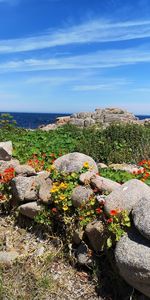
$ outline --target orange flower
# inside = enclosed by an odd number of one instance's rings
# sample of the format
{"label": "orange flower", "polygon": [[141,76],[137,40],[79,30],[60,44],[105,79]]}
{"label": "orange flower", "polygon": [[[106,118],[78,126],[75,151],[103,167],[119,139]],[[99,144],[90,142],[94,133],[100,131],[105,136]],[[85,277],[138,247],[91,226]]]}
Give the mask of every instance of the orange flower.
{"label": "orange flower", "polygon": [[113,216],[117,215],[120,211],[119,209],[115,209],[110,211],[110,215]]}

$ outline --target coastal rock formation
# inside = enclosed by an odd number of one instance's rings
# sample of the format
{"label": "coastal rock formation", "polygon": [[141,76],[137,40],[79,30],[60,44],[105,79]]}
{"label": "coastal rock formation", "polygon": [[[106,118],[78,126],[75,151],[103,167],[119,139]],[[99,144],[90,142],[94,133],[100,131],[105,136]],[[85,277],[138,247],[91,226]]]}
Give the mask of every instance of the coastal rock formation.
{"label": "coastal rock formation", "polygon": [[120,108],[98,108],[93,112],[81,112],[73,114],[69,116],[61,117],[57,118],[55,124],[49,124],[45,126],[40,126],[40,129],[48,131],[49,130],[53,130],[61,126],[66,124],[70,124],[74,125],[78,127],[87,127],[95,125],[95,126],[99,125],[104,127],[104,128],[108,126],[113,122],[118,123],[122,122],[125,123],[146,124],[144,123],[146,122],[147,125],[150,121],[150,120],[147,119],[146,121],[143,120],[141,121],[131,113],[127,111]]}

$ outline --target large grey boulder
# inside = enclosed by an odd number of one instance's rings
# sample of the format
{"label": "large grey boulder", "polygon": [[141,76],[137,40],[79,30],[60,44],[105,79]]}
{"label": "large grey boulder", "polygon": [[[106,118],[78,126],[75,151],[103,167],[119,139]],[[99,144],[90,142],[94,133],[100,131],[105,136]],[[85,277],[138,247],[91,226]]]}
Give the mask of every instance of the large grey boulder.
{"label": "large grey boulder", "polygon": [[82,153],[74,152],[75,153],[70,153],[62,156],[55,160],[54,165],[59,172],[71,173],[74,172],[80,172],[83,167],[84,163],[87,162],[88,162],[90,169],[95,170],[93,171],[98,172],[98,169],[96,164],[94,160],[90,157]]}
{"label": "large grey boulder", "polygon": [[15,178],[14,178],[11,183],[12,187],[12,192],[14,203],[15,205],[16,203],[17,202],[24,202],[34,201],[38,199],[37,192],[37,186],[34,177],[25,177],[19,176]]}
{"label": "large grey boulder", "polygon": [[118,209],[127,210],[129,213],[133,208],[139,201],[142,197],[149,198],[150,191],[150,187],[149,187],[144,183],[142,181],[135,179],[134,179],[127,181],[127,182],[115,190],[106,197],[104,208],[105,206],[105,210],[108,214],[113,209]]}
{"label": "large grey boulder", "polygon": [[93,195],[93,190],[91,188],[82,186],[78,186],[75,188],[74,189],[72,193],[71,199],[72,199],[73,206],[77,208],[81,206],[83,204],[89,202],[89,197]]}
{"label": "large grey boulder", "polygon": [[96,252],[100,252],[102,249],[105,237],[106,232],[105,229],[104,223],[101,221],[95,221],[93,222],[88,224],[85,229],[85,233],[87,236],[89,240],[91,246]]}
{"label": "large grey boulder", "polygon": [[91,184],[95,187],[100,191],[106,192],[110,192],[109,193],[115,190],[120,187],[120,184],[107,178],[101,177],[103,176],[95,175],[95,178],[94,175],[91,179]]}
{"label": "large grey boulder", "polygon": [[0,160],[8,161],[11,160],[12,152],[13,148],[12,146],[12,142],[10,141],[6,141],[8,142],[0,142]]}
{"label": "large grey boulder", "polygon": [[149,193],[149,197],[145,198],[143,196],[134,208],[132,212],[133,218],[134,223],[136,227],[143,236],[150,240],[150,195]]}
{"label": "large grey boulder", "polygon": [[32,202],[24,204],[19,207],[19,212],[23,215],[28,217],[29,218],[34,219],[34,217],[36,217],[38,213],[42,211],[43,209],[43,207],[36,202]]}
{"label": "large grey boulder", "polygon": [[120,274],[125,280],[127,282],[132,286],[147,296],[150,297],[150,241],[147,240],[134,229],[133,229],[129,233],[123,236],[117,244],[115,251],[115,257],[117,266],[119,270]]}

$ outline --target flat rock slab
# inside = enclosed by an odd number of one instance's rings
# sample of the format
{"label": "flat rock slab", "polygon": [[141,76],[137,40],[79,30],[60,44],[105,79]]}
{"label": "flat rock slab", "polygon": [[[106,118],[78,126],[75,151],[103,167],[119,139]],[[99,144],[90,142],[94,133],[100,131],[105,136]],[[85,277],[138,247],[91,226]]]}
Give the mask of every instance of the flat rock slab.
{"label": "flat rock slab", "polygon": [[76,172],[80,172],[83,167],[83,166],[86,161],[89,165],[89,166],[93,171],[98,172],[98,169],[95,161],[90,157],[84,154],[76,152],[72,153],[70,153],[62,156],[59,158],[55,160],[54,165],[59,172],[69,173]]}
{"label": "flat rock slab", "polygon": [[106,212],[109,214],[111,210],[116,209],[127,210],[129,213],[133,208],[139,201],[142,197],[148,198],[149,200],[150,191],[150,187],[141,181],[136,179],[133,179],[128,181],[117,189],[115,190],[111,193],[105,198],[105,203],[104,207]]}
{"label": "flat rock slab", "polygon": [[43,208],[41,207],[43,206],[38,205],[37,202],[32,202],[24,204],[19,207],[19,212],[23,215],[29,217],[29,218],[34,219],[35,216],[40,212],[41,212]]}
{"label": "flat rock slab", "polygon": [[12,142],[10,141],[6,141],[8,142],[0,142],[0,160],[8,161],[11,160],[12,152],[13,148],[12,146]]}
{"label": "flat rock slab", "polygon": [[19,254],[17,252],[13,251],[8,252],[6,251],[0,251],[0,265],[5,265],[10,266],[13,262],[14,261],[15,261]]}
{"label": "flat rock slab", "polygon": [[150,195],[149,193],[149,198],[141,198],[141,199],[134,208],[132,213],[133,217],[134,224],[135,226],[143,236],[150,240]]}
{"label": "flat rock slab", "polygon": [[95,187],[100,191],[107,192],[111,192],[115,190],[121,186],[120,184],[107,178],[101,177],[103,176],[96,175],[96,176],[91,178],[91,184]]}
{"label": "flat rock slab", "polygon": [[120,274],[125,280],[127,282],[132,286],[147,296],[150,297],[150,241],[146,240],[136,229],[132,229],[128,235],[123,236],[117,244],[115,251],[115,257],[117,266],[119,270]]}

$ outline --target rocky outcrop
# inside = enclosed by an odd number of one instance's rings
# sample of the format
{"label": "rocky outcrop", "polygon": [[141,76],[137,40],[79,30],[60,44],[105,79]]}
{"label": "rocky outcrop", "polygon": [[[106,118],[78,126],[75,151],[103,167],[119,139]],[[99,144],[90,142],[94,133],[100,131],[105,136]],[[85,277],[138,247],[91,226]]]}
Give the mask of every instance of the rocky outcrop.
{"label": "rocky outcrop", "polygon": [[98,108],[93,112],[81,112],[73,114],[70,116],[60,117],[56,119],[56,123],[54,124],[50,124],[45,126],[41,126],[42,131],[43,130],[53,130],[61,126],[66,124],[70,124],[74,125],[78,127],[87,127],[95,125],[95,126],[100,125],[104,127],[104,128],[108,126],[112,123],[119,123],[121,122],[126,123],[145,124],[149,123],[149,120],[145,121],[141,121],[131,113],[127,111],[120,108]]}

